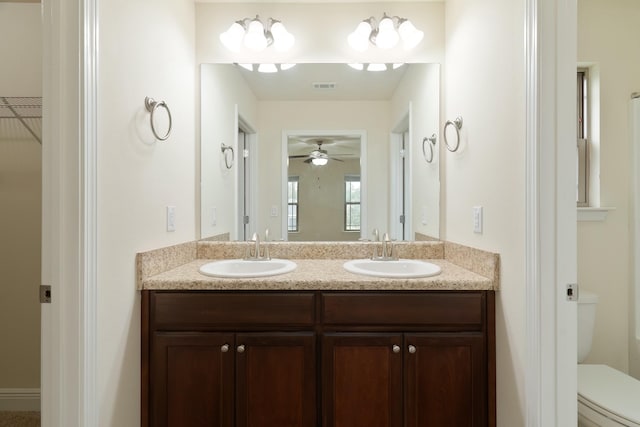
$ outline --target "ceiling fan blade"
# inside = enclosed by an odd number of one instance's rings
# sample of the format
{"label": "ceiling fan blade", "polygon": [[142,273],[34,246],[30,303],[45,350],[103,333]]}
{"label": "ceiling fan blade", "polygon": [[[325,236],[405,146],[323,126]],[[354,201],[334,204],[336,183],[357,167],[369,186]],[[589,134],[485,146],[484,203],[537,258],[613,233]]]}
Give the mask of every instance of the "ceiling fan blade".
{"label": "ceiling fan blade", "polygon": [[334,157],[330,156],[329,159],[341,162],[344,162],[344,160]]}
{"label": "ceiling fan blade", "polygon": [[288,157],[291,159],[298,158],[306,158],[310,156],[308,155],[292,155]]}
{"label": "ceiling fan blade", "polygon": [[303,162],[305,163],[311,163],[313,159],[312,158],[308,158],[308,159]]}

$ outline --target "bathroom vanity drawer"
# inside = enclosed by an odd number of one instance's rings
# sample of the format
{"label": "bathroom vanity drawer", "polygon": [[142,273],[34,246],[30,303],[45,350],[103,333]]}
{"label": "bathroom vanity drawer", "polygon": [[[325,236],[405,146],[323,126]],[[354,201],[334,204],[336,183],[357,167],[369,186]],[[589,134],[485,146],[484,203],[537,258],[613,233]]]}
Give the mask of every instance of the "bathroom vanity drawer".
{"label": "bathroom vanity drawer", "polygon": [[242,293],[196,292],[153,292],[151,298],[151,317],[154,330],[183,330],[222,329],[232,327],[241,327],[245,325],[280,326],[306,326],[313,325],[315,320],[314,309],[314,293],[262,293],[256,292]]}
{"label": "bathroom vanity drawer", "polygon": [[431,291],[422,293],[411,292],[375,293],[322,293],[322,320],[324,324],[343,325],[401,325],[444,326],[448,329],[481,330],[483,325],[485,301],[484,293],[468,291],[464,292],[438,292]]}

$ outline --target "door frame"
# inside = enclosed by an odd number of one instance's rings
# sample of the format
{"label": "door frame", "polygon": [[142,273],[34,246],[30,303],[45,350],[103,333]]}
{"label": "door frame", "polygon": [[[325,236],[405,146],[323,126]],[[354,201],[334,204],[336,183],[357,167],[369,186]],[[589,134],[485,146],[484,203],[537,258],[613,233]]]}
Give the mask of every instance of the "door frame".
{"label": "door frame", "polygon": [[[413,196],[412,181],[406,178],[412,176],[413,153],[412,152],[412,105],[410,101],[407,110],[402,117],[395,125],[390,135],[390,189],[394,190],[390,196],[389,225],[389,230],[392,238],[399,240],[412,240],[413,232],[413,207],[412,200]],[[408,135],[404,145],[405,148],[403,156],[405,160],[404,183],[403,189],[399,166],[401,155],[397,147],[404,137],[404,133]],[[405,197],[404,204],[405,222],[403,235],[401,236],[398,218],[401,210],[403,190]]]}
{"label": "door frame", "polygon": [[248,213],[249,221],[246,238],[258,230],[257,225],[257,211],[256,206],[258,202],[257,180],[258,136],[254,128],[249,121],[244,118],[236,105],[235,107],[236,125],[236,129],[244,133],[249,150],[249,181],[248,185],[250,194],[246,195],[244,193],[247,187],[244,183],[245,169],[243,160],[245,155],[239,141],[238,132],[236,132],[235,146],[237,150],[236,161],[238,163],[236,185],[237,187],[235,192],[237,212],[236,219],[236,238],[240,241],[245,229],[243,221],[243,204],[242,197],[248,197],[249,203]]}
{"label": "door frame", "polygon": [[[96,192],[98,80],[98,13],[97,0],[44,0],[43,5],[43,99],[45,115],[51,121],[43,123],[43,283],[52,285],[53,303],[42,307],[42,391],[41,399],[43,427],[97,426],[99,417],[96,387],[97,357],[97,219]],[[573,119],[568,112],[575,108],[570,93],[575,84],[566,84],[562,77],[569,67],[575,68],[577,31],[575,2],[568,0],[525,0],[526,86],[526,262],[525,275],[526,337],[525,396],[526,426],[575,425],[577,368],[575,363],[576,327],[575,305],[564,302],[564,284],[575,281],[575,207],[566,203],[567,188],[572,179],[568,151],[559,143],[572,135]]]}
{"label": "door frame", "polygon": [[367,236],[368,200],[367,193],[369,188],[368,184],[367,163],[367,134],[365,130],[283,130],[282,135],[281,197],[281,232],[283,241],[288,241],[288,224],[287,220],[288,206],[288,141],[289,137],[301,136],[314,137],[327,137],[345,135],[357,135],[360,139],[360,157],[361,199],[360,203],[361,207],[361,225],[360,238],[365,239]]}

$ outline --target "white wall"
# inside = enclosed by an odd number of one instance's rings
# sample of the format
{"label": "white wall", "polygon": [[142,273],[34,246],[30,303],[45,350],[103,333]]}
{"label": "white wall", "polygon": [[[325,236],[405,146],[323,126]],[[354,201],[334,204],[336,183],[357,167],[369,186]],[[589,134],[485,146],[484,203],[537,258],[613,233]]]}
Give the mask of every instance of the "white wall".
{"label": "white wall", "polygon": [[632,321],[634,317],[630,287],[631,281],[629,270],[629,239],[630,131],[628,111],[630,94],[640,90],[640,58],[637,54],[637,42],[640,38],[640,28],[637,23],[640,12],[640,4],[633,0],[615,0],[604,2],[593,0],[578,0],[578,61],[596,64],[599,70],[600,88],[600,134],[595,136],[600,139],[600,206],[616,206],[616,211],[611,211],[604,222],[578,222],[578,280],[582,288],[590,290],[599,295],[595,332],[592,350],[585,363],[603,363],[640,377],[640,349],[635,341]]}
{"label": "white wall", "polygon": [[[444,149],[442,143],[439,129],[440,115],[440,67],[437,63],[427,65],[411,65],[392,97],[392,123],[396,125],[406,112],[407,106],[411,103],[412,127],[411,155],[412,169],[412,211],[410,215],[414,233],[419,233],[436,238],[440,236],[440,163],[438,150]],[[422,150],[422,142],[424,137],[430,137],[436,133],[436,142],[432,163],[427,163]]]}
{"label": "white wall", "polygon": [[[195,240],[196,142],[195,134],[196,112],[195,12],[193,3],[185,0],[168,0],[160,2],[153,0],[112,0],[99,3],[99,77],[97,193],[98,215],[98,337],[97,393],[99,400],[99,425],[116,427],[140,425],[140,296],[135,283],[135,256],[137,252]],[[144,108],[145,95],[167,102],[173,117],[173,132],[166,142],[155,142],[150,135],[149,115]],[[169,205],[176,206],[176,232],[166,232],[165,208]]]}
{"label": "white wall", "polygon": [[[201,237],[208,237],[230,232],[233,240],[237,238],[235,234],[237,219],[234,215],[238,191],[237,184],[237,167],[227,169],[221,149],[221,143],[233,147],[237,164],[240,154],[237,144],[238,127],[236,109],[241,117],[253,126],[257,125],[257,110],[256,99],[236,69],[232,66],[220,64],[201,64],[201,71],[201,142],[200,146],[201,166]],[[213,225],[211,210],[216,209],[216,225]]]}
{"label": "white wall", "polygon": [[[525,158],[524,1],[504,0],[447,0],[446,5],[446,61],[443,74],[445,98],[441,129],[445,121],[463,116],[462,141],[459,153],[445,152],[444,195],[441,218],[444,239],[499,253],[501,258],[501,289],[496,295],[497,385],[497,413],[498,427],[525,426],[525,267],[525,200]],[[482,234],[472,233],[472,206],[484,206],[484,228]]]}
{"label": "white wall", "polygon": [[[0,389],[38,389],[40,385],[40,305],[38,299],[38,288],[40,284],[41,236],[41,207],[42,153],[40,144],[33,138],[20,140],[8,139],[0,131],[0,198],[2,207],[0,214],[0,294]],[[42,96],[42,50],[41,45],[42,29],[39,4],[0,3],[0,96]],[[13,119],[10,126],[22,126],[17,120]]]}

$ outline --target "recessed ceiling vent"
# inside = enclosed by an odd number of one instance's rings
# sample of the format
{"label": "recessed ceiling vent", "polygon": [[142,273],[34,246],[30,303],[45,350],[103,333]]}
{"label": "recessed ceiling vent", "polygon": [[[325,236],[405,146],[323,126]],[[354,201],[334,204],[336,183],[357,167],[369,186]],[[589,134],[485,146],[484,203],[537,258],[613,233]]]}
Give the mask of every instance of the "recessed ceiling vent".
{"label": "recessed ceiling vent", "polygon": [[336,88],[336,83],[334,82],[316,82],[312,83],[313,88],[317,90],[332,90]]}

